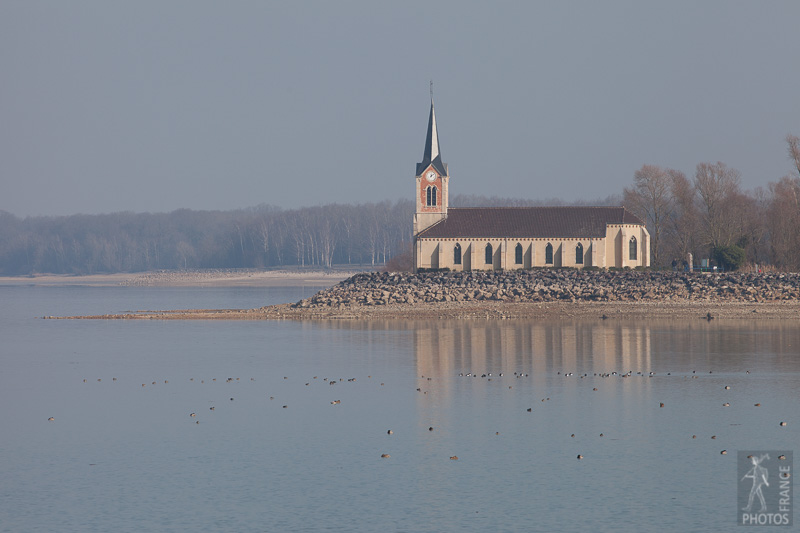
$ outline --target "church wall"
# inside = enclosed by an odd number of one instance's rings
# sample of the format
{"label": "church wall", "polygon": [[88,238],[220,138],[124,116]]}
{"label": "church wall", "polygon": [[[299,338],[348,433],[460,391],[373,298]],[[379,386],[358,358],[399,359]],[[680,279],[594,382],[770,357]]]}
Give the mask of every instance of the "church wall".
{"label": "church wall", "polygon": [[606,249],[607,239],[603,238],[604,239],[593,239],[592,242],[591,264],[598,267],[603,268],[607,266],[606,257]]}
{"label": "church wall", "polygon": [[[487,270],[513,270],[537,267],[568,267],[581,268],[594,265],[603,259],[604,239],[539,239],[418,239],[416,249],[420,260],[417,264],[417,268],[446,268],[454,271]],[[547,244],[553,245],[553,263],[545,264]],[[579,242],[583,247],[583,264],[576,263],[576,248]],[[461,264],[455,264],[454,250],[457,243],[461,245]],[[487,243],[492,245],[492,262],[487,265],[485,256]],[[522,245],[522,264],[516,263],[516,247],[518,243]]]}
{"label": "church wall", "polygon": [[[641,266],[650,266],[650,237],[646,227],[632,224],[618,225],[608,224],[605,240],[607,244],[605,258],[607,267],[613,267],[622,268],[626,267],[635,268]],[[636,239],[637,255],[635,260],[630,259],[630,242],[632,237]]]}

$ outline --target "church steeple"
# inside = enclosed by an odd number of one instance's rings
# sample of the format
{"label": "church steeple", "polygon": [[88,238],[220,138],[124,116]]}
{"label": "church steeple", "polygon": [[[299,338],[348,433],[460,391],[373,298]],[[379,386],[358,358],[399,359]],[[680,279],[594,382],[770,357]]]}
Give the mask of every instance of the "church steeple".
{"label": "church steeple", "polygon": [[416,205],[413,227],[413,235],[417,235],[422,231],[443,220],[447,217],[449,198],[449,177],[447,164],[443,163],[441,157],[433,98],[431,89],[431,103],[423,161],[416,165],[415,189]]}
{"label": "church steeple", "polygon": [[418,163],[416,169],[416,174],[419,175],[431,164],[439,174],[443,176],[447,176],[447,165],[442,161],[440,151],[433,98],[431,94],[431,105],[425,147],[422,162]]}

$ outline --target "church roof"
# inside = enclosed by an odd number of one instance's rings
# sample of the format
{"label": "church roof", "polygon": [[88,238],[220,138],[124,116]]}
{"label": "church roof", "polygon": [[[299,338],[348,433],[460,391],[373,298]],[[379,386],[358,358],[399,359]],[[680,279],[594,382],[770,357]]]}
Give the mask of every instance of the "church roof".
{"label": "church roof", "polygon": [[606,225],[611,224],[631,224],[644,225],[643,221],[623,207],[590,207],[579,206],[571,207],[448,208],[446,218],[419,233],[419,238],[601,238],[606,236]]}
{"label": "church roof", "polygon": [[431,97],[431,105],[425,147],[422,162],[418,163],[416,167],[416,175],[419,176],[428,166],[432,164],[434,168],[440,175],[447,176],[447,165],[442,162],[439,146],[438,133],[436,122],[433,99]]}

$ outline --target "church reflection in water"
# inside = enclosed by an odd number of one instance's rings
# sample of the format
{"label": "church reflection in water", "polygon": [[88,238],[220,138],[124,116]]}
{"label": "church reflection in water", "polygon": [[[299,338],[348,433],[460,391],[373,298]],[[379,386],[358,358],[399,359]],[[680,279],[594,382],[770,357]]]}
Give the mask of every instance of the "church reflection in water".
{"label": "church reflection in water", "polygon": [[718,370],[753,370],[768,361],[782,371],[797,371],[800,364],[794,347],[800,346],[800,329],[795,322],[779,321],[760,322],[740,320],[712,322],[696,319],[688,320],[627,322],[607,320],[583,321],[492,322],[446,321],[408,326],[413,328],[414,354],[419,375],[444,376],[465,373],[494,374],[520,372],[532,374],[570,372],[585,374],[619,372],[682,372]]}
{"label": "church reflection in water", "polygon": [[[762,369],[780,372],[799,372],[800,366],[797,349],[800,344],[800,327],[796,321],[777,320],[755,321],[739,320],[709,321],[692,319],[630,321],[608,320],[479,321],[473,320],[412,321],[394,320],[352,321],[310,321],[302,327],[331,329],[363,336],[358,342],[371,344],[377,339],[385,343],[388,332],[396,335],[391,345],[397,349],[393,357],[404,359],[407,352],[412,351],[418,376],[456,376],[460,373],[494,374],[519,372],[534,374],[573,372],[577,374],[643,372],[740,371]],[[385,354],[373,353],[370,357],[385,357]]]}
{"label": "church reflection in water", "polygon": [[440,376],[463,372],[495,374],[521,372],[530,374],[564,372],[599,373],[608,372],[649,371],[651,367],[651,328],[644,326],[581,321],[577,322],[491,323],[477,324],[470,322],[443,322],[433,326],[414,329],[414,351],[419,375]]}

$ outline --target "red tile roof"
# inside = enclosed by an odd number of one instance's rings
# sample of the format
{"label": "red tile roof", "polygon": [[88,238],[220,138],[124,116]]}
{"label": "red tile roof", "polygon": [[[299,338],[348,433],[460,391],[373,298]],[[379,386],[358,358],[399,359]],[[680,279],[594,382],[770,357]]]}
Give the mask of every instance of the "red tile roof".
{"label": "red tile roof", "polygon": [[641,220],[623,207],[577,207],[448,208],[447,218],[420,232],[419,238],[598,238],[605,237],[607,224],[632,224],[645,225]]}

